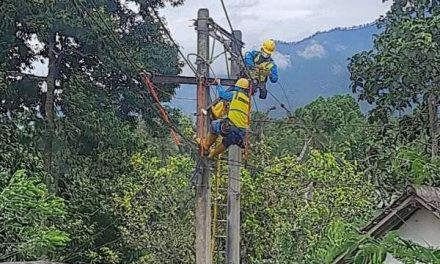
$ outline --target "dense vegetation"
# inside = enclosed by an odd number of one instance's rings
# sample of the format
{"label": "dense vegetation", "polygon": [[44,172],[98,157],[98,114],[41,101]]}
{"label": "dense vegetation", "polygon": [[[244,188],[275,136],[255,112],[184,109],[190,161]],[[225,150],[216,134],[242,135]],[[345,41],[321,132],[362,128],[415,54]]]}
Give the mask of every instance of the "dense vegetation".
{"label": "dense vegetation", "polygon": [[[195,164],[194,152],[187,146],[175,147],[137,76],[139,68],[170,74],[178,74],[182,67],[175,48],[166,38],[152,11],[166,4],[181,5],[182,1],[134,1],[140,5],[140,13],[135,13],[117,2],[96,0],[55,1],[5,0],[0,3],[0,122],[0,261],[27,260],[56,260],[72,263],[194,263],[194,195],[189,183]],[[387,251],[410,264],[416,259],[429,263],[439,263],[439,254],[404,242],[392,234],[380,241],[359,235],[355,230],[369,220],[374,211],[387,205],[394,194],[410,183],[438,186],[440,173],[438,117],[440,48],[440,3],[434,1],[395,1],[391,12],[382,20],[383,33],[376,38],[373,50],[354,55],[349,62],[353,91],[359,98],[375,105],[368,115],[362,113],[356,100],[351,96],[320,97],[283,120],[273,120],[263,113],[254,113],[252,148],[249,166],[242,171],[242,263],[328,263],[341,252],[350,251],[356,263],[381,263]],[[35,76],[24,71],[33,62],[44,58],[49,66],[47,76]],[[191,122],[177,111],[172,111],[172,120],[189,137],[194,136]],[[171,99],[175,86],[160,87],[160,97],[165,103]],[[31,39],[38,39],[44,46],[38,49],[30,47]]]}

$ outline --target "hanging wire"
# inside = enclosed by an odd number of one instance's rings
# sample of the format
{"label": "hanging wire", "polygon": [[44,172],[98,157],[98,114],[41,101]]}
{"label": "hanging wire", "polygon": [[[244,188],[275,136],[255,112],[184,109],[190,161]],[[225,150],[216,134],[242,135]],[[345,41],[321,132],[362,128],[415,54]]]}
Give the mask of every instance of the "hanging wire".
{"label": "hanging wire", "polygon": [[155,9],[151,8],[150,9],[154,14],[157,20],[158,20],[169,39],[173,44],[176,48],[181,56],[185,61],[190,68],[197,77],[197,70],[187,59],[181,50],[179,46],[176,42],[172,37],[170,32],[160,17],[158,13]]}
{"label": "hanging wire", "polygon": [[[163,124],[175,130],[178,135],[193,147],[197,147],[197,144],[192,140],[186,137],[176,126],[172,121],[170,124]],[[257,166],[247,163],[246,162],[247,167],[257,171],[261,173],[267,173],[280,176],[282,174],[276,173],[272,173],[268,171],[267,172],[267,168],[261,168]],[[120,43],[118,44],[118,40],[113,38],[110,38],[113,41],[118,45],[125,57],[129,57],[126,59],[129,60],[130,64],[136,69],[138,68],[134,62],[133,62],[125,51]],[[89,15],[86,17],[91,17],[95,24],[99,26],[99,22],[93,18],[93,14],[87,11],[85,12]],[[231,163],[231,166],[237,166],[241,167],[246,164],[244,164],[244,163],[231,160],[231,162],[235,162],[235,165]],[[110,37],[113,35],[114,38],[115,32],[111,31],[110,32]],[[198,160],[204,163],[204,161],[199,157],[197,157]],[[150,101],[142,94],[141,96],[148,101]],[[152,105],[153,109],[157,111],[159,110],[154,107],[154,105]],[[81,9],[77,10],[82,14]],[[106,23],[104,19],[103,24],[105,24]],[[107,28],[110,29],[108,26],[107,24]],[[101,30],[103,29],[100,26]],[[87,8],[85,7],[83,6],[83,8]],[[72,1],[75,2],[75,0]]]}
{"label": "hanging wire", "polygon": [[[238,41],[234,34],[234,30],[230,19],[228,14],[226,6],[224,2],[224,0],[220,0],[225,14],[227,20],[230,28],[231,30],[232,36],[234,40],[234,43],[238,44]],[[250,76],[250,72],[246,64],[246,62],[244,58],[242,53],[240,52],[239,51],[239,55],[242,61],[244,68],[246,72],[247,76]]]}
{"label": "hanging wire", "polygon": [[286,90],[280,81],[279,79],[277,82],[277,83],[280,87],[283,93],[289,108],[290,112],[294,111],[291,109],[293,109],[291,104],[290,103],[289,97],[287,95]]}
{"label": "hanging wire", "polygon": [[274,99],[280,106],[282,108],[285,110],[288,117],[291,116],[291,111],[284,105],[285,104],[281,102],[273,93],[268,90],[269,95],[271,95]]}
{"label": "hanging wire", "polygon": [[[116,36],[114,31],[112,31],[110,27],[105,23],[107,23],[103,17],[99,15],[98,17],[101,21],[105,28],[101,27],[100,22],[94,18],[94,14],[89,12],[87,8],[81,3],[79,3],[75,0],[72,1],[80,14],[83,14],[83,11],[87,13],[87,17],[89,17],[101,30],[106,31],[109,35],[110,39],[116,44],[127,59],[132,67],[138,72],[142,72],[142,70],[128,55]],[[170,124],[166,123],[162,123],[166,126],[172,129],[183,139],[191,146],[197,146],[197,144],[192,140],[186,137],[177,127],[172,121]],[[160,111],[154,103],[150,103],[152,108],[160,117]],[[148,101],[152,102],[145,94],[141,93],[141,97]],[[98,8],[94,0],[91,0],[94,6],[98,11]],[[116,62],[117,62],[117,58],[113,58]],[[154,88],[160,90],[155,85]],[[81,5],[82,9],[78,7]],[[104,29],[107,28],[107,30]]]}

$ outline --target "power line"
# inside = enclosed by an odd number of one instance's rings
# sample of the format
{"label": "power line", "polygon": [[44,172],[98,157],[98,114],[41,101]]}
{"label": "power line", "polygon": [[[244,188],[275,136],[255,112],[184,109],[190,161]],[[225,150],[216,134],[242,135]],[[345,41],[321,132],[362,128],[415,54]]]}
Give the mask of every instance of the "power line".
{"label": "power line", "polygon": [[[169,124],[165,123],[165,125],[171,128],[176,131],[177,134],[186,141],[192,146],[196,146],[197,144],[190,139],[189,139],[177,128],[173,122]],[[105,24],[107,29],[108,29],[108,33],[114,37],[112,40],[116,43],[118,44],[118,46],[128,59],[129,57],[116,37],[114,36],[115,34],[106,23],[104,19],[101,16],[100,18],[103,24]],[[140,68],[137,64],[130,59],[130,61],[129,61],[133,68],[138,69]],[[94,22],[99,26],[99,22],[93,19],[93,14],[87,12]],[[153,109],[157,111],[159,114],[158,110],[159,111],[153,103]],[[248,164],[245,165],[255,168],[257,168],[258,167]],[[275,96],[274,98],[281,104],[282,104]],[[141,96],[148,100],[142,93]],[[201,160],[201,158],[197,156],[197,159]],[[240,166],[245,164],[241,163]],[[97,8],[96,4],[94,8]],[[102,31],[102,27],[100,27],[101,29]],[[83,8],[85,8],[84,5]],[[261,169],[258,170],[261,171]]]}
{"label": "power line", "polygon": [[269,95],[271,95],[274,99],[280,106],[282,108],[286,111],[287,116],[290,116],[291,115],[291,111],[287,108],[286,108],[285,104],[280,101],[273,93],[268,90]]}
{"label": "power line", "polygon": [[[110,27],[107,23],[105,19],[98,13],[97,14],[98,18],[99,18],[106,29],[112,40],[119,48],[124,56],[132,66],[138,73],[143,71],[143,68],[131,59],[131,58],[123,47],[121,43],[115,33]],[[170,33],[168,31],[159,17],[156,17],[162,26],[172,42],[175,46],[177,50],[181,55],[188,65],[189,64],[190,64],[186,59],[183,54],[180,50],[178,46],[171,37]],[[86,11],[89,15],[89,16],[101,30],[106,31],[106,30],[101,27],[99,22],[93,18],[93,15],[89,12],[87,11],[87,7],[85,7],[82,3],[81,5]],[[155,87],[155,88],[163,93],[173,97],[174,95],[166,91],[166,90]],[[90,0],[93,6],[96,10],[98,10],[98,6],[94,0]],[[192,67],[192,65],[188,66]]]}
{"label": "power line", "polygon": [[284,87],[281,83],[279,79],[277,82],[277,83],[280,87],[281,88],[287,103],[290,111],[292,112],[293,110],[291,109],[293,109],[290,103],[289,97],[287,95],[286,91]]}
{"label": "power line", "polygon": [[[220,0],[225,14],[227,20],[230,28],[231,30],[232,36],[234,39],[234,40],[235,45],[238,45],[238,41],[234,33],[234,30],[230,19],[228,14],[226,6],[224,2],[224,0]],[[239,51],[239,55],[242,61],[244,68],[246,72],[247,76],[250,76],[250,72],[246,64],[246,62],[244,58],[242,53],[240,52]]]}
{"label": "power line", "polygon": [[169,31],[160,17],[158,13],[154,8],[150,8],[154,14],[156,18],[159,22],[161,25],[161,26],[170,40],[176,48],[179,53],[184,60],[188,65],[195,75],[197,75],[197,71],[195,68],[185,56],[181,50],[179,46],[172,37],[170,31]]}
{"label": "power line", "polygon": [[[234,32],[234,30],[230,19],[227,10],[224,0],[220,0],[227,20],[232,33]],[[244,58],[242,53],[240,52],[239,54],[243,64],[245,70],[247,75],[250,76],[250,72],[249,69],[246,64],[245,58]],[[285,107],[283,103],[280,102],[277,98],[272,95],[279,103],[282,108],[285,109],[288,114],[292,111],[290,110],[289,110]],[[237,43],[237,40],[234,34],[232,34],[232,35],[234,39],[235,43]],[[256,107],[256,108],[258,112],[258,106],[254,98],[254,103]],[[290,104],[288,101],[289,108],[291,108]]]}
{"label": "power line", "polygon": [[[408,125],[398,125],[400,124],[392,125],[383,125],[363,124],[344,124],[341,126],[348,127],[369,128],[410,128],[414,126]],[[288,121],[278,120],[263,119],[259,119],[261,120],[254,120],[251,122],[256,123],[268,123],[286,125],[299,125],[303,127],[305,127],[309,129],[314,129],[310,126],[306,126],[303,122]],[[292,116],[290,117],[294,118],[296,117]]]}
{"label": "power line", "polygon": [[[107,29],[107,32],[110,36],[112,41],[117,44],[121,51],[129,61],[129,62],[134,69],[138,72],[142,72],[142,68],[138,66],[135,62],[133,62],[124,49],[115,34],[107,24],[105,20],[102,16],[99,16],[99,17],[101,21]],[[169,123],[171,124],[165,123],[164,122],[165,125],[174,130],[177,134],[191,145],[196,145],[196,143],[189,139],[178,129],[177,129],[176,125],[171,122]],[[104,31],[99,22],[99,21],[95,20],[92,13],[88,12],[86,7],[84,5],[80,4],[88,15],[99,28]],[[160,117],[160,111],[154,103],[150,105]],[[147,99],[150,97],[146,97],[141,91],[141,97],[142,97],[146,100],[152,102],[152,101]],[[98,8],[97,6],[94,2],[94,0],[92,0],[92,3],[97,10]],[[81,15],[82,13],[80,9],[79,8],[79,11],[76,5],[75,6]],[[73,0],[74,4],[78,4],[75,0]],[[115,59],[114,57],[115,61],[118,61]],[[111,53],[110,56],[111,58]]]}

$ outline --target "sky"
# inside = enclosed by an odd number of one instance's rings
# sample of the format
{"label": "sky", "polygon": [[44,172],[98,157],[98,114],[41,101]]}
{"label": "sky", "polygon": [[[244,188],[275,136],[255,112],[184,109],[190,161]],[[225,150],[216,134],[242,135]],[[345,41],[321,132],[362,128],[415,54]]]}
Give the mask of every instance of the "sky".
{"label": "sky", "polygon": [[[391,6],[390,1],[384,3],[380,0],[224,0],[228,10],[234,29],[242,31],[244,41],[248,49],[258,47],[263,40],[268,38],[290,42],[299,41],[319,31],[329,30],[338,27],[348,27],[371,23],[387,12]],[[196,48],[196,34],[191,20],[197,18],[197,9],[202,8],[209,8],[212,19],[225,28],[229,28],[220,0],[186,0],[184,5],[176,8],[168,6],[159,12],[166,20],[172,35],[182,48],[184,53],[194,52]],[[281,65],[283,60],[282,54],[278,54]],[[188,68],[183,73],[189,73]]]}
{"label": "sky", "polygon": [[[319,31],[329,30],[338,27],[348,27],[360,25],[372,22],[388,11],[390,7],[390,0],[384,4],[381,0],[224,0],[234,29],[243,31],[243,40],[246,44],[245,49],[257,48],[264,39],[272,39],[290,42],[299,41]],[[211,18],[226,29],[229,28],[220,0],[186,0],[184,6],[174,7],[169,6],[159,11],[161,15],[165,19],[173,37],[181,47],[185,54],[196,52],[196,33],[192,25],[199,8],[209,8]],[[274,57],[280,68],[290,66],[289,58],[277,52]],[[218,75],[225,75],[224,58],[222,57],[214,63],[213,68]],[[34,72],[38,75],[43,76],[47,75],[47,67],[42,67],[43,62],[36,62]],[[189,67],[184,67],[183,75],[192,75]],[[130,1],[120,0],[126,2],[130,8]],[[216,48],[216,54],[222,51]],[[310,50],[310,52],[319,52],[319,50]],[[38,41],[31,43],[38,46]]]}

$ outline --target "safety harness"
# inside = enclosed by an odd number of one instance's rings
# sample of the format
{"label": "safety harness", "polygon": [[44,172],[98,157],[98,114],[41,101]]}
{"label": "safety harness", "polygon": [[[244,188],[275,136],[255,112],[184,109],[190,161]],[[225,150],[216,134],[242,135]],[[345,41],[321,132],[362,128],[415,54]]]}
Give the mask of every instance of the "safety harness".
{"label": "safety harness", "polygon": [[228,118],[237,128],[246,129],[249,127],[248,116],[248,114],[250,106],[250,101],[249,97],[247,93],[243,91],[238,91],[236,92],[235,92],[234,96],[229,105]]}
{"label": "safety harness", "polygon": [[251,78],[259,83],[265,83],[270,72],[274,66],[274,64],[270,58],[265,58],[263,57],[261,52],[257,52],[255,57],[254,60],[255,68],[250,70],[250,72]]}

